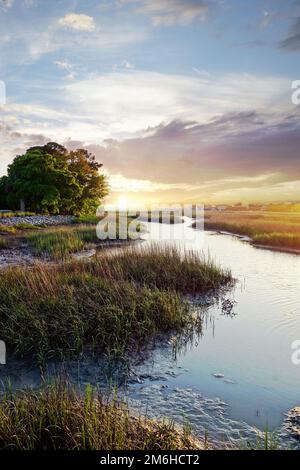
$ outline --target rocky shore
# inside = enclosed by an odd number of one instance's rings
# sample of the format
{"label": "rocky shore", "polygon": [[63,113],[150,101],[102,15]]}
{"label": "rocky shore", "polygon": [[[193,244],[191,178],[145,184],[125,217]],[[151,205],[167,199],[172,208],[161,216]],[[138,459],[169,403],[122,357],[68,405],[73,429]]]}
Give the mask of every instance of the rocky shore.
{"label": "rocky shore", "polygon": [[25,245],[20,247],[15,247],[8,249],[4,249],[0,250],[0,269],[10,267],[25,266],[32,265],[37,261],[33,255]]}
{"label": "rocky shore", "polygon": [[287,428],[296,439],[300,440],[300,407],[296,407],[289,411],[287,419]]}
{"label": "rocky shore", "polygon": [[41,225],[52,226],[69,225],[73,223],[76,217],[71,216],[67,216],[61,215],[53,216],[37,215],[35,216],[26,216],[16,217],[0,218],[0,225],[11,226],[15,226],[21,224],[29,224],[35,226]]}

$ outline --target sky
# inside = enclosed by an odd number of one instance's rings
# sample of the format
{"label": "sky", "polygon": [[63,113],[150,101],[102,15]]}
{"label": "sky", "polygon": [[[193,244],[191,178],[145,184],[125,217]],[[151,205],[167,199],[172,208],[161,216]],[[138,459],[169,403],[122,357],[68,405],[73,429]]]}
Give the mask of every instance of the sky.
{"label": "sky", "polygon": [[300,106],[292,102],[292,83],[300,78],[300,0],[4,0],[0,0],[0,79],[6,86],[6,103],[0,106],[0,174],[4,174],[15,155],[21,154],[29,147],[55,140],[69,148],[86,148],[95,154],[108,178],[111,190],[108,202],[127,201],[128,206],[138,203],[216,203],[300,201]]}

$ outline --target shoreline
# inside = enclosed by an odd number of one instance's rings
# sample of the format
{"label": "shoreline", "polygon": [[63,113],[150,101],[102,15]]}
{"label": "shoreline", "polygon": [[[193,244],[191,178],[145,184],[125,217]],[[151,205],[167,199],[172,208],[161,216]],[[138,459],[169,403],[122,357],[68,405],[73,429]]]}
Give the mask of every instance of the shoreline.
{"label": "shoreline", "polygon": [[300,250],[286,247],[279,247],[268,245],[264,245],[256,244],[250,236],[244,235],[239,234],[226,231],[209,229],[204,231],[207,232],[217,233],[222,235],[226,235],[233,236],[240,239],[240,241],[244,241],[252,245],[253,247],[261,249],[270,250],[272,251],[286,253],[291,254],[300,255]]}

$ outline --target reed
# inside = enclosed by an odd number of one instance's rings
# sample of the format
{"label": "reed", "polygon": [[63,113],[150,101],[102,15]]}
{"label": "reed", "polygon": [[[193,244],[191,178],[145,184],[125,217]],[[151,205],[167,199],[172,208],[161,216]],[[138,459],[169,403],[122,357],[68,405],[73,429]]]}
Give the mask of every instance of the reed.
{"label": "reed", "polygon": [[141,417],[135,417],[131,415],[125,403],[119,401],[114,397],[105,397],[88,385],[82,394],[64,382],[58,381],[37,391],[31,389],[12,395],[8,390],[0,404],[0,449],[11,450],[145,450],[173,450],[199,448],[200,444],[193,439],[191,434],[175,428],[174,423],[165,421],[157,422]]}
{"label": "reed", "polygon": [[254,244],[268,246],[278,248],[284,248],[300,250],[300,216],[297,214],[258,213],[236,212],[229,212],[217,213],[213,212],[205,215],[205,230],[225,231],[236,234],[249,236],[253,241]]}

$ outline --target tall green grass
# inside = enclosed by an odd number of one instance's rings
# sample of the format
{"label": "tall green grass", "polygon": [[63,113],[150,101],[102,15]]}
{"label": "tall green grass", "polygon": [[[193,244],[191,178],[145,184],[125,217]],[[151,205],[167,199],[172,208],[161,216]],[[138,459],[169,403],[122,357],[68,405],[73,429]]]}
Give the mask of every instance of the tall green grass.
{"label": "tall green grass", "polygon": [[[70,256],[70,254],[80,251],[87,247],[90,244],[97,244],[101,241],[97,238],[96,226],[91,224],[92,225],[81,225],[73,227],[53,228],[26,235],[26,239],[36,255],[42,257],[49,257],[55,260],[64,260]],[[117,231],[116,235],[118,240],[119,235],[118,231],[119,227],[117,224]],[[140,232],[140,227],[137,227],[137,231]]]}
{"label": "tall green grass", "polygon": [[232,280],[230,272],[219,268],[211,259],[202,257],[200,254],[192,250],[184,250],[181,252],[179,248],[175,246],[164,246],[154,243],[146,248],[129,248],[111,256],[101,257],[95,263],[101,262],[101,265],[116,278],[120,277],[130,281],[132,280],[146,286],[174,290],[184,295],[189,294],[194,295],[211,291],[217,289],[223,284],[227,284]]}
{"label": "tall green grass", "polygon": [[29,244],[33,249],[36,255],[41,256],[48,256],[56,260],[60,259],[64,259],[72,253],[80,251],[84,248],[84,243],[83,239],[78,236],[75,232],[68,230],[63,229],[59,230],[56,229],[55,231],[50,231],[38,233],[33,233],[28,235],[27,238]]}
{"label": "tall green grass", "polygon": [[13,395],[7,392],[0,404],[0,449],[11,450],[152,450],[167,450],[199,448],[199,444],[194,441],[190,434],[185,433],[181,430],[176,430],[172,422],[156,422],[140,417],[131,416],[125,404],[102,396],[88,385],[84,394],[80,394],[72,387],[60,382],[45,386],[39,391],[29,390]]}
{"label": "tall green grass", "polygon": [[181,295],[189,293],[204,293],[230,282],[230,273],[219,270],[211,262],[207,262],[191,253],[182,254],[174,249],[152,247],[148,250],[133,249],[114,254],[103,254],[89,263],[75,262],[59,265],[41,265],[30,269],[22,268],[4,270],[0,278],[0,323],[1,339],[5,341],[9,350],[19,355],[29,355],[39,362],[53,356],[65,357],[80,353],[87,347],[112,357],[122,357],[127,353],[140,353],[160,333],[176,332],[183,333],[191,328],[195,322],[188,305]]}

